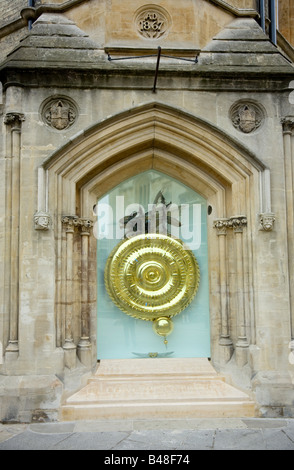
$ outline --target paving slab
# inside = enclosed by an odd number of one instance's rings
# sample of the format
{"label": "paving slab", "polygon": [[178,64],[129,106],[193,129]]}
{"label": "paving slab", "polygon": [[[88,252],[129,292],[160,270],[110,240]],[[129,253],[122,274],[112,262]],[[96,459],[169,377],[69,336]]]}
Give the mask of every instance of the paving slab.
{"label": "paving slab", "polygon": [[254,418],[210,419],[133,420],[83,421],[48,423],[20,424],[0,424],[0,450],[95,450],[116,452],[157,451],[164,451],[168,452],[179,451],[185,452],[196,450],[294,450],[294,419],[263,419]]}

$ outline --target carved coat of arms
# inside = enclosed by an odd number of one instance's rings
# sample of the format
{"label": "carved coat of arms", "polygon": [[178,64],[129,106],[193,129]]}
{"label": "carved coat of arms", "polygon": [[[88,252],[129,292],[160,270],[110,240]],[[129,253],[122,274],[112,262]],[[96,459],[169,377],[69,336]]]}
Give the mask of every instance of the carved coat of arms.
{"label": "carved coat of arms", "polygon": [[54,128],[58,130],[62,130],[66,129],[71,126],[74,122],[76,118],[76,112],[73,106],[66,100],[62,99],[58,99],[50,103],[46,108],[44,113],[44,117],[47,124]]}
{"label": "carved coat of arms", "polygon": [[240,122],[239,125],[241,130],[245,133],[249,133],[253,131],[256,127],[256,112],[253,108],[246,105],[240,110],[239,115]]}
{"label": "carved coat of arms", "polygon": [[262,123],[263,118],[263,114],[260,108],[252,103],[244,104],[237,103],[231,110],[231,117],[234,127],[238,129],[244,133],[248,134],[254,131],[260,127]]}

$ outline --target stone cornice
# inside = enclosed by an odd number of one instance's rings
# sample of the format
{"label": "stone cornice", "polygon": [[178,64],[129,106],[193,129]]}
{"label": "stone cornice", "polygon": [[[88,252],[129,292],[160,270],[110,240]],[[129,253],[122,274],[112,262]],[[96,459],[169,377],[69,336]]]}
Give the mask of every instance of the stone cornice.
{"label": "stone cornice", "polygon": [[36,20],[44,13],[63,13],[72,8],[82,3],[88,2],[90,0],[68,0],[59,5],[55,4],[49,4],[41,5],[35,8],[29,7],[22,9],[20,13],[21,18],[12,21],[1,27],[0,28],[0,38],[4,37],[18,30],[23,28],[27,25],[29,20]]}

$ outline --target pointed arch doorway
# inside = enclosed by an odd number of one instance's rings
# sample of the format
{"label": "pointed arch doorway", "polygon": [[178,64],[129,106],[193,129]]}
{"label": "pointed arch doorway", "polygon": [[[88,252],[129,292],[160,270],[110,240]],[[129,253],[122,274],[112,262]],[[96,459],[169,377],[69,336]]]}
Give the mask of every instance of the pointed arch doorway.
{"label": "pointed arch doorway", "polygon": [[[96,226],[97,248],[97,360],[107,359],[156,358],[177,358],[210,357],[209,275],[208,270],[207,217],[207,202],[205,198],[186,185],[174,178],[154,169],[145,171],[123,181],[98,200],[96,213],[98,217]],[[139,242],[142,255],[135,247],[136,259],[136,277],[127,272],[132,270],[129,260],[132,256],[132,245],[137,239],[143,228],[147,232],[146,239]],[[156,333],[154,317],[168,318],[173,332],[167,336]],[[127,243],[130,247],[127,254],[123,254],[113,267],[114,272],[108,269],[109,264],[121,246]],[[170,237],[174,240],[182,240],[184,249],[181,253],[182,258],[178,258],[178,247],[171,249],[167,246]],[[160,242],[160,255],[158,246],[150,246],[150,236],[154,231],[161,233],[165,232]],[[151,275],[159,275],[158,282],[153,278],[152,282],[142,285],[140,274],[142,270]],[[187,272],[189,265],[183,263],[186,255],[196,262],[197,271]],[[152,300],[154,312],[146,319],[144,311]],[[140,212],[144,215],[144,227],[140,227]],[[152,227],[152,213],[157,219]],[[122,283],[116,283],[118,276],[122,276]],[[186,307],[174,306],[181,301]],[[143,305],[137,310],[137,301]],[[120,302],[121,296],[125,296],[124,303]],[[180,312],[174,316],[175,307]],[[131,306],[126,314],[126,305]],[[129,275],[133,281],[128,283]],[[160,221],[161,215],[165,220]],[[167,252],[169,257],[165,259]]]}
{"label": "pointed arch doorway", "polygon": [[[97,357],[119,357],[128,359],[102,359],[97,373],[85,388],[68,399],[62,412],[65,419],[81,419],[112,416],[121,417],[127,409],[137,416],[150,416],[151,407],[156,416],[168,415],[167,382],[162,382],[163,377],[171,381],[169,389],[173,416],[191,416],[191,408],[185,409],[185,402],[178,399],[184,393],[187,400],[195,399],[194,416],[207,416],[211,411],[198,406],[198,402],[213,404],[213,416],[224,416],[224,409],[228,409],[228,416],[252,415],[253,404],[242,393],[225,389],[223,380],[215,380],[216,373],[206,359],[210,354],[214,363],[230,361],[233,348],[243,364],[247,361],[249,341],[254,341],[254,295],[253,274],[254,262],[251,242],[255,229],[255,215],[269,208],[269,181],[267,168],[255,156],[230,137],[203,120],[167,106],[152,103],[117,115],[93,126],[49,158],[40,170],[39,198],[40,208],[54,211],[56,250],[56,337],[58,347],[63,348],[66,368],[76,367],[76,355],[89,371],[97,366]],[[200,300],[201,282],[193,303],[172,320],[175,324],[166,349],[162,338],[155,335],[149,322],[139,324],[145,330],[137,335],[118,328],[114,336],[112,299],[106,299],[104,283],[105,265],[111,251],[119,241],[111,239],[103,256],[99,255],[97,280],[97,239],[88,232],[88,218],[93,219],[92,208],[99,201],[111,196],[113,190],[123,184],[135,181],[129,193],[131,203],[154,203],[152,183],[145,187],[146,175],[149,170],[164,178],[168,189],[175,185],[177,189],[165,195],[167,201],[178,205],[187,202],[190,207],[201,205],[201,224],[205,219],[207,241],[205,255],[209,260],[201,265],[201,257],[196,249],[195,256],[199,262],[202,279],[209,278],[209,310],[206,303],[205,324],[210,324],[210,345],[206,334],[205,348],[200,351],[195,348],[195,332],[201,331],[199,324],[182,332],[190,309],[191,317],[201,318]],[[172,359],[164,357],[160,360],[135,358],[134,354],[164,353],[172,351],[177,354]],[[101,311],[101,300],[105,302],[105,311],[109,306],[108,325],[97,326],[97,312]],[[152,391],[152,404],[146,383],[150,381],[150,373],[155,374],[156,393]],[[211,395],[207,395],[207,387],[198,387],[203,377],[210,377]],[[119,322],[134,321],[117,308],[114,315],[119,315]],[[118,342],[124,333],[130,345],[126,352]],[[193,199],[176,200],[185,188]],[[185,339],[191,335],[194,342],[184,353]],[[110,352],[100,347],[106,339],[111,344]],[[247,229],[238,226],[241,214]],[[138,386],[137,392],[138,402],[134,401],[135,382]],[[243,413],[239,410],[242,402],[247,406]],[[207,206],[212,208],[212,216],[207,216]],[[181,342],[173,348],[178,336]],[[157,341],[158,347],[146,341]],[[135,378],[144,375],[145,382]],[[231,411],[228,396],[234,405]],[[177,387],[173,379],[176,371]],[[98,293],[97,283],[102,284]],[[116,389],[118,382],[123,388]],[[130,343],[135,338],[137,343]]]}
{"label": "pointed arch doorway", "polygon": [[[150,170],[156,171],[186,186],[202,197],[212,209],[212,214],[207,217],[207,222],[211,356],[214,362],[228,362],[234,349],[244,364],[247,360],[249,344],[255,341],[255,309],[254,270],[255,262],[252,241],[257,234],[256,215],[271,211],[270,201],[269,172],[264,164],[238,142],[211,124],[177,109],[161,104],[151,103],[119,114],[96,124],[79,135],[45,161],[38,173],[39,181],[38,210],[52,213],[55,242],[56,291],[55,306],[57,347],[63,348],[66,367],[75,367],[77,354],[83,364],[92,369],[97,362],[97,312],[100,300],[97,295],[97,240],[79,225],[93,218],[93,206],[120,184],[141,175]],[[234,219],[238,224],[240,215],[245,216],[246,228],[234,226]],[[137,184],[139,191],[143,184]],[[171,201],[177,203],[171,194]],[[153,193],[149,198],[153,203]]]}

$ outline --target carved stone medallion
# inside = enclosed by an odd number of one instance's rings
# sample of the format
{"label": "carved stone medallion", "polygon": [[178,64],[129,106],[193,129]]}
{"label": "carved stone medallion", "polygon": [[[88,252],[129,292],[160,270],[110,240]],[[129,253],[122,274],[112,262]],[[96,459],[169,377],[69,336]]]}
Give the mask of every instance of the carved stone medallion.
{"label": "carved stone medallion", "polygon": [[60,131],[67,129],[73,125],[77,117],[77,108],[73,101],[68,98],[62,97],[58,97],[46,101],[42,108],[41,114],[43,119],[46,124],[55,129]]}
{"label": "carved stone medallion", "polygon": [[[200,278],[200,273],[198,263],[192,252],[184,247],[182,241],[160,234],[143,234],[122,241],[109,256],[105,270],[105,285],[110,297],[117,307],[129,316],[142,320],[153,321],[164,318],[171,318],[185,309],[192,301],[198,289]],[[166,329],[162,323],[161,328]]]}
{"label": "carved stone medallion", "polygon": [[135,25],[138,33],[143,37],[147,39],[159,39],[167,33],[170,26],[171,21],[169,15],[163,8],[153,5],[146,5],[139,10],[136,15],[135,20]]}
{"label": "carved stone medallion", "polygon": [[254,103],[250,102],[236,102],[232,107],[230,111],[230,116],[234,127],[244,133],[248,134],[253,132],[258,129],[261,125],[264,118],[264,114],[260,106]]}

